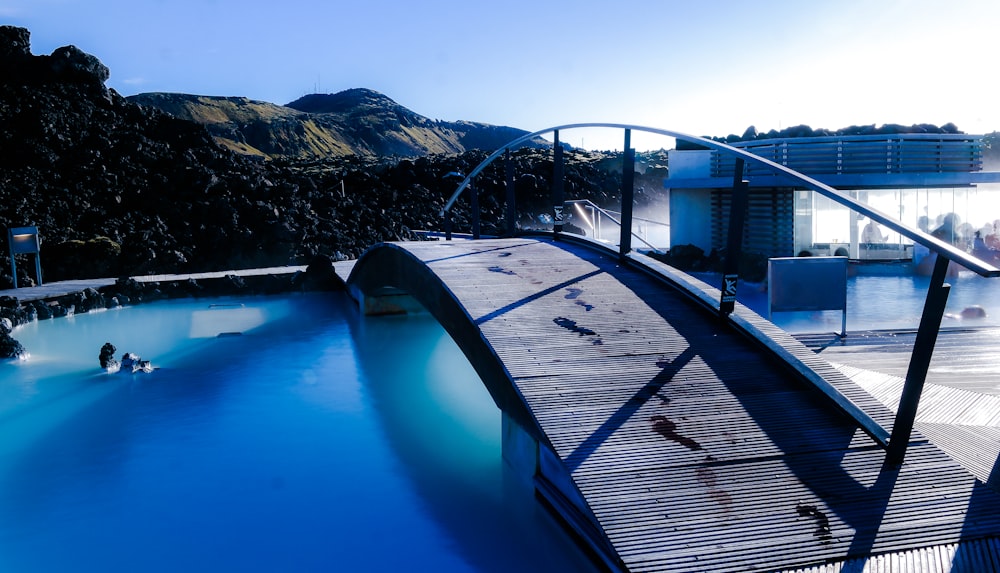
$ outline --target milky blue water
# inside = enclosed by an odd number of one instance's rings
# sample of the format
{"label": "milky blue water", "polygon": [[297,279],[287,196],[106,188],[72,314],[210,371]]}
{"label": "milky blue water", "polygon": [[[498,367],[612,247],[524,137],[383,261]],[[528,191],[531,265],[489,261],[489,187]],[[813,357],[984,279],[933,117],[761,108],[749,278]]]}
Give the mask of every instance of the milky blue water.
{"label": "milky blue water", "polygon": [[[916,328],[919,324],[930,280],[927,276],[904,275],[900,276],[855,276],[847,279],[847,330],[898,329]],[[1000,278],[984,278],[964,270],[959,276],[948,278],[947,283],[951,285],[944,319],[942,328],[993,327],[1000,326]],[[816,312],[781,312],[772,314],[773,322],[789,332],[841,332],[842,314],[840,310]],[[763,317],[768,318],[768,303],[766,285],[743,282],[738,285],[737,299]],[[982,318],[962,318],[961,311],[969,306],[981,306],[987,314]],[[718,288],[721,283],[721,276],[707,273],[695,273],[699,278]]]}
{"label": "milky blue water", "polygon": [[[165,302],[33,323],[13,333],[32,355],[27,361],[0,363],[0,571],[438,571],[442,572],[587,571],[592,567],[521,480],[509,472],[500,454],[500,415],[472,368],[436,322],[428,317],[362,319],[344,296],[303,295],[290,297]],[[109,340],[122,352],[136,352],[160,368],[151,374],[108,374],[98,368],[98,349]]]}

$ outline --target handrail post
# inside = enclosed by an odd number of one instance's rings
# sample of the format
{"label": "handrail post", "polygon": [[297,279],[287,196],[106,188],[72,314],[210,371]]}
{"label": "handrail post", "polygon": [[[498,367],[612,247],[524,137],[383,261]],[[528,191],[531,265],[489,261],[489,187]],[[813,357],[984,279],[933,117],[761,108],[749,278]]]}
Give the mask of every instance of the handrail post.
{"label": "handrail post", "polygon": [[743,158],[737,158],[734,167],[733,194],[730,211],[726,252],[723,265],[723,274],[720,305],[720,315],[725,316],[731,314],[735,308],[736,297],[744,227],[748,200],[748,193],[749,183],[743,179],[744,163]]}
{"label": "handrail post", "polygon": [[564,219],[564,187],[563,174],[564,170],[563,165],[563,150],[559,138],[559,130],[554,130],[554,157],[552,191],[553,213],[553,229],[556,234],[562,232]]}
{"label": "handrail post", "polygon": [[510,148],[507,148],[505,154],[505,180],[506,202],[506,219],[507,235],[512,238],[515,234],[516,226],[515,183],[514,185],[514,166],[510,156]]}
{"label": "handrail post", "polygon": [[449,210],[444,212],[445,218],[444,222],[445,236],[445,241],[452,241],[452,232],[453,224],[451,211]]}
{"label": "handrail post", "polygon": [[634,180],[635,150],[631,148],[630,142],[631,138],[631,129],[625,129],[623,161],[622,166],[622,194],[620,240],[619,255],[624,258],[631,250],[631,237],[634,202]]}
{"label": "handrail post", "polygon": [[899,465],[903,463],[927,373],[933,353],[950,290],[950,285],[944,282],[950,260],[938,254],[932,274],[923,311],[916,336],[887,451],[886,462],[893,465]]}
{"label": "handrail post", "polygon": [[480,239],[480,213],[478,193],[471,183],[468,186],[468,190],[470,194],[470,208],[472,216],[472,237],[474,241]]}

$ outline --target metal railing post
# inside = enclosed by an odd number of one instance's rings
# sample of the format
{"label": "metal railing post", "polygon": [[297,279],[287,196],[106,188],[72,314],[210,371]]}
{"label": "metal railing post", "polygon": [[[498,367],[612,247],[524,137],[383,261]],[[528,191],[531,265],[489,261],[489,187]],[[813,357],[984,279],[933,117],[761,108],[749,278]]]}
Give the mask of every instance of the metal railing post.
{"label": "metal railing post", "polygon": [[478,194],[477,190],[470,184],[468,188],[470,195],[470,208],[472,216],[472,237],[474,241],[480,239],[480,212]]}
{"label": "metal railing post", "polygon": [[749,183],[743,179],[744,163],[743,158],[737,158],[734,169],[733,192],[730,211],[726,252],[723,267],[723,276],[721,290],[720,315],[728,315],[734,311],[735,306],[744,227],[748,200]]}
{"label": "metal railing post", "polygon": [[450,210],[444,212],[445,217],[444,222],[445,236],[445,240],[450,241],[452,240],[452,227],[453,229],[452,215]]}
{"label": "metal railing post", "polygon": [[559,138],[559,130],[554,130],[554,157],[552,188],[553,218],[553,229],[556,234],[562,232],[564,220],[564,186],[563,175],[564,171],[563,160],[563,150]]}
{"label": "metal railing post", "polygon": [[514,181],[514,166],[510,156],[510,149],[507,148],[505,154],[505,180],[506,202],[506,220],[507,236],[511,237],[515,236],[516,226],[515,184]]}
{"label": "metal railing post", "polygon": [[631,129],[625,129],[623,161],[622,166],[622,205],[619,254],[622,258],[631,251],[632,218],[634,203],[634,177],[635,151],[630,147]]}
{"label": "metal railing post", "polygon": [[924,307],[913,348],[904,384],[887,451],[886,462],[893,465],[902,465],[906,453],[928,369],[933,353],[950,290],[950,285],[944,282],[950,260],[938,254],[932,274]]}

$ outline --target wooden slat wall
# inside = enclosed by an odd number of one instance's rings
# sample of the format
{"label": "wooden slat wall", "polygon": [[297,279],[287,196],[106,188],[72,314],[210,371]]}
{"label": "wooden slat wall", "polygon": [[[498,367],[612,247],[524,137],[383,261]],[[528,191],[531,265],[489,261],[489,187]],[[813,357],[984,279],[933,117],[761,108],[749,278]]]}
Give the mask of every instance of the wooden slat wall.
{"label": "wooden slat wall", "polygon": [[[749,192],[747,218],[745,222],[743,250],[748,253],[758,253],[768,257],[781,257],[794,256],[793,218],[794,214],[793,199],[793,190],[760,190],[751,188]],[[732,194],[731,190],[714,189],[712,193],[712,248],[720,250],[725,248],[727,241],[730,209]]]}
{"label": "wooden slat wall", "polygon": [[[982,143],[979,137],[960,135],[905,134],[901,135],[887,135],[799,138],[793,138],[734,143],[733,146],[806,174],[880,174],[928,172],[933,173],[950,172],[967,173],[982,170]],[[733,177],[735,158],[727,154],[713,152],[712,175],[716,177]],[[770,171],[751,163],[746,166],[746,175],[771,175]]]}

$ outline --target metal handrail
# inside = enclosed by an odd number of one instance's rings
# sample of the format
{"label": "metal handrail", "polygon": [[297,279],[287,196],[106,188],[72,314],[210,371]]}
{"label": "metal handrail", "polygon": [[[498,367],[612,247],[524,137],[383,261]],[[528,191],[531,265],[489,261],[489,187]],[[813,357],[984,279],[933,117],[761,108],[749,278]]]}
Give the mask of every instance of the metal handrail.
{"label": "metal handrail", "polygon": [[442,217],[449,213],[456,200],[482,170],[508,150],[545,134],[572,129],[589,128],[605,128],[641,131],[671,137],[730,154],[788,176],[810,189],[875,221],[918,243],[925,245],[928,249],[985,277],[1000,277],[1000,269],[989,264],[944,241],[938,239],[918,229],[909,227],[891,216],[854,199],[847,194],[806,175],[764,158],[726,144],[705,138],[670,130],[625,124],[611,123],[577,123],[548,128],[527,134],[513,140],[487,157],[466,176],[441,210]]}
{"label": "metal handrail", "polygon": [[[612,215],[613,212],[600,207],[588,199],[582,199],[580,200],[569,200],[563,202],[570,204],[585,204],[607,217],[611,221],[621,227],[622,223]],[[647,241],[642,237],[633,231],[630,231],[631,235],[649,247],[658,254],[665,254],[661,250]],[[634,220],[639,220],[651,223],[665,226],[669,226],[669,224],[649,219],[645,219],[637,217],[633,217]],[[591,225],[592,229],[596,229],[595,225]]]}
{"label": "metal handrail", "polygon": [[[587,199],[583,199],[581,200],[569,200],[564,203],[588,203],[606,214],[609,214],[617,216],[621,216],[621,212],[608,209],[604,209],[599,207],[591,201]],[[633,215],[633,220],[640,221],[647,223],[668,227],[671,225],[665,222],[647,218],[639,217]]]}

